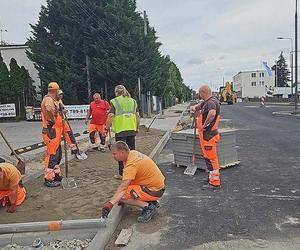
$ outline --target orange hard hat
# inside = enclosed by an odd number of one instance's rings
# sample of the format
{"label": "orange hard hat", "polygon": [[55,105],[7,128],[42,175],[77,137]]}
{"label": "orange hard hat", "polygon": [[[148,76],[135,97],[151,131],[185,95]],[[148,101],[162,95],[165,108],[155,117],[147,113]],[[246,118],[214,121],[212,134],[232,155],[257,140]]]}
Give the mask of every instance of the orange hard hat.
{"label": "orange hard hat", "polygon": [[48,85],[48,90],[59,90],[60,88],[57,82],[50,82]]}

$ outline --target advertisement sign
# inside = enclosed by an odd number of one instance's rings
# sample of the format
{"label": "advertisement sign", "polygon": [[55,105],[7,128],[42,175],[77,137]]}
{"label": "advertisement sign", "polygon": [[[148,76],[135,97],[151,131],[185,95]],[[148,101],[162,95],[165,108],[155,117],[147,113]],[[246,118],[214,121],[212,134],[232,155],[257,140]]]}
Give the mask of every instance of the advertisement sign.
{"label": "advertisement sign", "polygon": [[83,119],[85,118],[87,114],[89,109],[89,105],[65,105],[65,109],[68,111],[67,115],[68,119]]}
{"label": "advertisement sign", "polygon": [[16,111],[15,104],[0,104],[0,118],[16,117]]}

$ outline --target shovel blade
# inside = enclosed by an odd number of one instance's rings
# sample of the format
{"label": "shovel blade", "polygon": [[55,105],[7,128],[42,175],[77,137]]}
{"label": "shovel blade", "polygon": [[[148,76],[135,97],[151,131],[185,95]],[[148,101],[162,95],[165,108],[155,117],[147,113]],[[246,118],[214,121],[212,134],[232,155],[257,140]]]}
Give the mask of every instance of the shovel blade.
{"label": "shovel blade", "polygon": [[73,189],[77,188],[77,185],[74,179],[75,178],[63,178],[61,183],[64,190],[65,189]]}
{"label": "shovel blade", "polygon": [[76,158],[80,160],[85,160],[89,157],[84,153],[80,152],[81,153],[76,154]]}
{"label": "shovel blade", "polygon": [[26,165],[24,161],[20,159],[17,164],[16,167],[20,172],[22,176],[23,175],[25,174],[25,165]]}

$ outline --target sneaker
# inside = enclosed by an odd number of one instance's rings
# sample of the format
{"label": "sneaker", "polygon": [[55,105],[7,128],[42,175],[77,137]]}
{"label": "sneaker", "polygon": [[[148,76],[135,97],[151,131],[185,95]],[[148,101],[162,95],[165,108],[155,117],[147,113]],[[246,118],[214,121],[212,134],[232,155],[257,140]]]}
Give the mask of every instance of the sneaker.
{"label": "sneaker", "polygon": [[54,187],[58,187],[62,184],[61,183],[60,181],[45,181],[44,184],[46,187],[52,187],[50,188]]}
{"label": "sneaker", "polygon": [[137,218],[137,221],[140,223],[146,223],[150,221],[158,212],[158,211],[157,207],[153,204],[149,203],[149,205],[148,206],[143,208],[141,215]]}
{"label": "sneaker", "polygon": [[118,180],[122,180],[123,178],[123,176],[118,174],[119,175],[115,175],[112,177]]}
{"label": "sneaker", "polygon": [[155,206],[157,207],[155,208],[160,208],[161,206],[159,202],[157,201],[149,201],[151,202],[147,202],[154,205]]}

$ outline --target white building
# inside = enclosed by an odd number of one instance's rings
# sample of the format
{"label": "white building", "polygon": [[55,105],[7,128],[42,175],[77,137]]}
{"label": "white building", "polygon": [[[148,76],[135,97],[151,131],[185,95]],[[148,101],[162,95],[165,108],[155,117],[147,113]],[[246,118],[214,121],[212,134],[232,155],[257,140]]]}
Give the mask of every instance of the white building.
{"label": "white building", "polygon": [[34,82],[34,86],[36,86],[36,90],[39,92],[41,84],[38,74],[38,72],[35,68],[33,62],[27,57],[26,50],[29,50],[29,46],[25,45],[7,45],[3,46],[0,46],[0,51],[3,58],[3,59],[9,70],[9,65],[11,58],[15,58],[17,62],[20,67],[23,66],[27,69],[31,77]]}
{"label": "white building", "polygon": [[272,76],[269,76],[267,72],[264,70],[257,70],[255,71],[248,71],[240,72],[236,75],[233,78],[233,88],[234,92],[236,92],[238,97],[245,98],[259,98],[266,95],[269,89],[273,89],[275,86],[275,73],[273,70]]}

